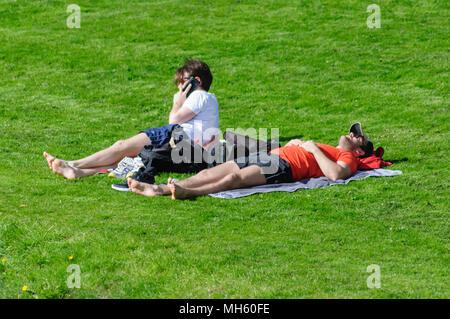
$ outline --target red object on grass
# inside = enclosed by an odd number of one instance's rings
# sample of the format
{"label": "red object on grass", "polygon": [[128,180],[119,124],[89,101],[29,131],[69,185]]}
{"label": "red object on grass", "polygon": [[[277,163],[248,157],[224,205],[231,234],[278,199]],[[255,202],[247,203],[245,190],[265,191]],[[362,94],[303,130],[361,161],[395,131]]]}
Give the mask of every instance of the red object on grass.
{"label": "red object on grass", "polygon": [[379,168],[392,165],[392,163],[383,160],[382,157],[384,153],[384,149],[382,147],[378,147],[373,153],[371,156],[363,158],[357,158],[358,162],[358,169],[361,170],[367,170]]}

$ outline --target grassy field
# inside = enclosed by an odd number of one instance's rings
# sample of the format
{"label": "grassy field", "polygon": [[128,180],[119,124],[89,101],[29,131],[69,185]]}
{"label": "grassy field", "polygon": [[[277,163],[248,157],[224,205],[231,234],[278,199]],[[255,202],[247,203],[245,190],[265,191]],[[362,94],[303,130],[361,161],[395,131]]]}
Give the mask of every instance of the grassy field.
{"label": "grassy field", "polygon": [[[449,11],[448,1],[287,1],[200,1],[86,1],[50,1],[0,0],[0,298],[413,298],[450,298],[449,209]],[[110,189],[114,180],[103,175],[69,182],[51,173],[41,152],[45,151],[67,160],[82,157],[146,128],[166,124],[175,89],[172,75],[188,56],[206,61],[212,69],[214,80],[211,89],[219,101],[222,128],[279,128],[282,144],[294,136],[334,145],[353,121],[360,121],[376,145],[385,147],[385,155],[403,175],[390,178],[372,178],[340,186],[290,193],[273,193],[232,200],[223,200],[206,197],[191,201],[173,201],[168,198],[147,198]],[[81,29],[68,29],[66,7],[74,2],[81,7]],[[367,6],[375,2],[381,9],[381,29],[366,27]],[[381,267],[381,289],[368,289],[366,268],[373,263]],[[69,289],[66,284],[69,264],[81,266],[81,289]],[[164,182],[168,175],[161,175],[156,181]]]}

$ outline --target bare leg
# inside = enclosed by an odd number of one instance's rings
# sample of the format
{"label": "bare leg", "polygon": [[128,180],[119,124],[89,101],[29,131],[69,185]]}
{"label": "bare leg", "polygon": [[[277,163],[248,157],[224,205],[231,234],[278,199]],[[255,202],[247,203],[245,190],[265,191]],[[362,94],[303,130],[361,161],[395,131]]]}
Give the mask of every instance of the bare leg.
{"label": "bare leg", "polygon": [[51,161],[51,169],[56,173],[68,179],[73,179],[93,175],[101,171],[108,169],[111,166],[100,167],[85,169],[75,168],[70,165],[67,162],[54,158]]}
{"label": "bare leg", "polygon": [[266,184],[266,179],[260,167],[256,165],[252,165],[242,169],[236,173],[229,173],[218,181],[207,183],[201,186],[194,188],[189,188],[183,187],[183,181],[176,183],[171,183],[168,185],[172,194],[172,199],[180,199],[201,196],[227,190],[253,186]]}
{"label": "bare leg", "polygon": [[133,157],[137,156],[140,152],[144,146],[152,144],[146,133],[140,133],[126,140],[120,140],[118,141],[108,148],[100,151],[82,159],[71,161],[68,163],[72,166],[78,168],[87,168],[102,167],[111,165],[120,162],[125,156]]}
{"label": "bare leg", "polygon": [[[212,168],[204,170],[195,175],[180,182],[181,184],[191,188],[202,185],[206,183],[210,183],[219,180],[231,172],[239,172],[239,168],[236,163],[231,161]],[[136,181],[129,178],[128,183],[129,188],[134,192],[146,196],[154,196],[171,195],[170,189],[165,185],[153,185]],[[168,179],[168,184],[173,183],[171,178]]]}
{"label": "bare leg", "polygon": [[[44,155],[46,158],[49,166],[54,172],[53,165],[57,159],[60,167],[66,167],[60,163],[63,162],[69,166],[69,167],[82,169],[95,168],[101,170],[116,167],[118,162],[120,162],[125,156],[133,157],[137,156],[144,146],[152,144],[150,140],[145,133],[141,133],[126,140],[122,140],[118,141],[108,148],[104,150],[100,151],[82,159],[68,162],[60,160],[45,152]],[[95,173],[89,173],[89,171],[84,171],[87,175],[83,174],[83,176],[88,176]]]}
{"label": "bare leg", "polygon": [[[237,164],[233,161],[230,161],[208,169],[203,170],[195,175],[186,179],[177,182],[177,184],[184,188],[195,188],[210,183],[218,181],[227,175],[231,173],[238,173],[240,170]],[[171,183],[171,179],[169,179],[168,183]]]}
{"label": "bare leg", "polygon": [[154,196],[158,196],[171,195],[171,191],[167,185],[157,185],[145,183],[140,182],[129,178],[128,183],[130,190],[137,194],[150,197]]}
{"label": "bare leg", "polygon": [[[180,182],[183,186],[192,188],[197,186],[201,186],[206,183],[210,183],[215,182],[221,179],[231,172],[239,172],[239,168],[236,163],[231,161],[209,169],[204,170],[195,175]],[[170,177],[168,180],[168,185],[153,185],[136,181],[129,178],[128,181],[129,188],[134,192],[141,195],[148,196],[155,196],[170,195],[172,194],[170,189],[168,186],[174,183]]]}

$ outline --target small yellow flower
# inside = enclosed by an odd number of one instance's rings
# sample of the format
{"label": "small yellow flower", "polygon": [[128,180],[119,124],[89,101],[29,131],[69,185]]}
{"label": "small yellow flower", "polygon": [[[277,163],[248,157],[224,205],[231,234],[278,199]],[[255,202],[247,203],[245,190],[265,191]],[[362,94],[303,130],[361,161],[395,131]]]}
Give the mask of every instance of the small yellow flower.
{"label": "small yellow flower", "polygon": [[405,286],[404,289],[408,289],[408,286]]}
{"label": "small yellow flower", "polygon": [[23,292],[27,291],[28,287],[28,285],[27,287],[26,285],[22,287],[22,291],[25,291]]}
{"label": "small yellow flower", "polygon": [[7,249],[10,249],[11,247],[12,246],[8,246]]}
{"label": "small yellow flower", "polygon": [[6,258],[2,258],[1,262],[2,260],[2,263],[6,263],[7,259]]}
{"label": "small yellow flower", "polygon": [[73,259],[73,256],[69,256],[68,259],[71,260]]}

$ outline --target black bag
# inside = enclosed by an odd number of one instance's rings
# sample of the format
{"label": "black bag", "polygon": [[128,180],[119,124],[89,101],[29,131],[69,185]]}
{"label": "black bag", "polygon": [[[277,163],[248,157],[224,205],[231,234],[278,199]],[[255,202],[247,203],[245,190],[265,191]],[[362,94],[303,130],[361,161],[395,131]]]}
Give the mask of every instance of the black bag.
{"label": "black bag", "polygon": [[[247,156],[252,153],[259,152],[268,152],[273,149],[280,147],[279,143],[271,141],[263,141],[251,138],[250,137],[227,131],[223,135],[225,142],[219,142],[212,146],[206,151],[203,147],[189,139],[180,127],[174,129],[170,142],[165,144],[159,148],[155,148],[151,145],[145,146],[139,155],[145,167],[140,168],[132,177],[134,180],[151,184],[155,184],[155,176],[162,172],[189,173],[196,173],[204,169],[213,167],[242,156]],[[173,162],[172,151],[175,147],[175,153],[179,154],[177,162]],[[185,150],[189,150],[189,152],[183,152]]]}
{"label": "black bag", "polygon": [[[208,167],[208,165],[203,159],[203,148],[189,139],[181,128],[175,128],[171,133],[172,135],[170,141],[158,148],[155,148],[151,145],[145,146],[141,151],[138,156],[140,156],[144,165],[132,176],[132,179],[151,184],[155,184],[155,176],[162,172],[189,173],[196,173]],[[175,146],[175,151],[177,151],[178,161],[175,163],[172,157],[173,146]],[[184,150],[188,150],[190,152],[184,152]]]}
{"label": "black bag", "polygon": [[213,167],[231,160],[235,160],[240,157],[248,157],[251,153],[262,152],[267,153],[273,149],[279,148],[281,146],[278,142],[269,140],[269,141],[258,140],[253,138],[235,133],[227,130],[223,135],[225,141],[216,144],[208,149],[207,162],[209,167]]}
{"label": "black bag", "polygon": [[[267,153],[272,150],[280,147],[280,144],[276,141],[265,141],[256,139],[229,131],[226,131],[223,135],[223,137],[227,143],[233,145],[237,150],[238,154],[234,154],[234,159],[240,156],[239,151],[247,156],[252,153],[263,152]],[[241,151],[244,150],[244,152]]]}

